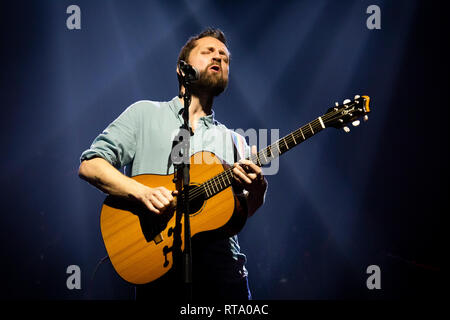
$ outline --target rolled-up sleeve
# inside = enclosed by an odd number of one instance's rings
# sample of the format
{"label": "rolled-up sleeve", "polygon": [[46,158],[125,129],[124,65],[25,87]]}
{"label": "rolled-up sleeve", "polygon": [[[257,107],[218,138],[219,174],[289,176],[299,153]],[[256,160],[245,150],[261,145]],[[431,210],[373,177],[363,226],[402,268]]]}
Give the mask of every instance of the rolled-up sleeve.
{"label": "rolled-up sleeve", "polygon": [[85,150],[80,157],[80,162],[97,157],[103,158],[117,168],[123,167],[129,164],[133,160],[136,149],[136,130],[137,110],[132,106],[129,107],[116,119],[99,135],[95,139],[89,149]]}

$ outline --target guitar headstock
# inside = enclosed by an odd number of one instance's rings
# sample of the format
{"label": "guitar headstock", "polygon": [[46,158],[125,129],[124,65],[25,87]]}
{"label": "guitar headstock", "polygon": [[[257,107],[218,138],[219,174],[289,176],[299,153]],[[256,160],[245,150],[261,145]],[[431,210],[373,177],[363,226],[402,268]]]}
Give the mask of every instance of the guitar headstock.
{"label": "guitar headstock", "polygon": [[339,105],[337,102],[335,107],[329,109],[322,119],[326,127],[333,127],[338,129],[343,128],[347,132],[351,131],[346,125],[349,123],[356,127],[360,124],[359,118],[363,118],[364,122],[368,120],[368,113],[370,113],[370,109],[369,104],[370,100],[369,96],[362,96],[356,95],[353,100],[347,99],[343,101],[343,104]]}

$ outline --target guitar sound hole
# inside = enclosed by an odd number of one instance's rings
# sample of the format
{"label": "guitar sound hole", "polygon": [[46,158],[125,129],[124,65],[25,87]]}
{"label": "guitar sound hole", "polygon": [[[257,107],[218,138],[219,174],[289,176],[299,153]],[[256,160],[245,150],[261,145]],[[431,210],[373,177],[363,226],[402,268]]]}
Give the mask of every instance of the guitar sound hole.
{"label": "guitar sound hole", "polygon": [[189,213],[190,215],[194,215],[198,213],[203,207],[205,202],[205,196],[203,192],[201,192],[201,188],[196,185],[190,185],[189,188],[189,197],[191,200],[189,203]]}

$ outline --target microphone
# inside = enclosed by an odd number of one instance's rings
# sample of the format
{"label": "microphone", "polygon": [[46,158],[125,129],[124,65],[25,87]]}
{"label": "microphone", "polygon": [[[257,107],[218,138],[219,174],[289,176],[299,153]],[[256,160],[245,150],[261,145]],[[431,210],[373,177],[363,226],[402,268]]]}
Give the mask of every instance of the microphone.
{"label": "microphone", "polygon": [[178,65],[184,79],[184,81],[191,82],[198,80],[199,76],[199,74],[197,70],[192,66],[184,61],[185,60],[180,60],[179,65]]}

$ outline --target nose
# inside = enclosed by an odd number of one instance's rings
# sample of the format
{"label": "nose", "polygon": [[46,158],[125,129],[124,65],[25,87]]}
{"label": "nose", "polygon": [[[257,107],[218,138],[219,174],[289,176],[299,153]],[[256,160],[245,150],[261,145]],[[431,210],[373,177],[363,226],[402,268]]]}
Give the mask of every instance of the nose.
{"label": "nose", "polygon": [[221,58],[220,54],[216,53],[212,58],[212,60],[216,62],[221,63],[222,58]]}

